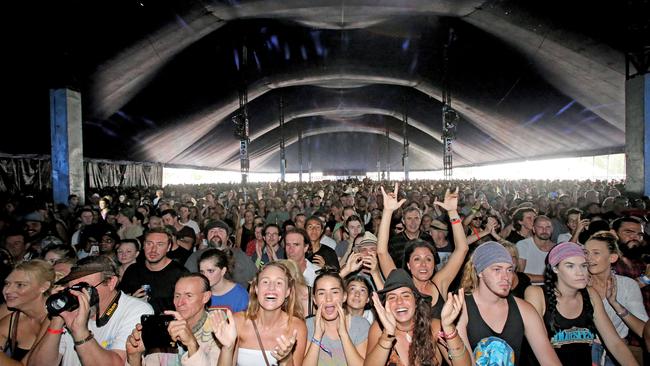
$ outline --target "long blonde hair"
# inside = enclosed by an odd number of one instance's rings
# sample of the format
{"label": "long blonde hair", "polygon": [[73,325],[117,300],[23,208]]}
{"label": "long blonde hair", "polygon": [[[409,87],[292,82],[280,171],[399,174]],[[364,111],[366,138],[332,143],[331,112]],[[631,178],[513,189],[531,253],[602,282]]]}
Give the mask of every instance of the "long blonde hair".
{"label": "long blonde hair", "polygon": [[470,255],[465,264],[463,271],[463,275],[461,281],[460,287],[464,288],[466,294],[472,293],[471,292],[478,287],[479,278],[478,280],[478,274],[473,263],[473,257]]}
{"label": "long blonde hair", "polygon": [[256,320],[260,307],[259,301],[256,292],[259,282],[259,276],[264,270],[270,267],[276,267],[283,271],[288,280],[288,287],[290,291],[289,295],[285,300],[281,307],[282,311],[286,312],[290,316],[289,321],[289,325],[291,322],[292,316],[304,320],[304,316],[302,307],[299,301],[297,301],[296,287],[296,283],[295,279],[292,275],[290,269],[285,264],[275,261],[264,265],[257,273],[251,282],[249,290],[249,304],[245,314],[246,319]]}

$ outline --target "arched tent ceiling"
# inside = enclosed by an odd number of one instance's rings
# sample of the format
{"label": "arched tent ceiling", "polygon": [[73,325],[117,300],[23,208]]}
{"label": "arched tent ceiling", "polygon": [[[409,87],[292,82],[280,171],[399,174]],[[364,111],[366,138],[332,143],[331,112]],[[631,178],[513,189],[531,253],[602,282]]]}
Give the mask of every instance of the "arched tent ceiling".
{"label": "arched tent ceiling", "polygon": [[[311,159],[313,171],[374,170],[378,159],[385,164],[385,128],[391,130],[390,165],[399,166],[402,150],[402,116],[405,111],[409,121],[410,165],[414,170],[439,169],[442,165],[441,125],[443,49],[452,28],[456,37],[449,50],[449,77],[454,108],[462,115],[454,145],[454,165],[470,165],[538,157],[622,151],[624,144],[624,62],[621,39],[625,31],[624,13],[603,1],[545,2],[544,6],[512,1],[445,0],[439,1],[286,1],[130,1],[54,1],[31,18],[31,30],[10,41],[12,71],[9,85],[15,96],[8,119],[20,121],[18,137],[5,138],[0,151],[8,153],[49,153],[47,89],[67,85],[83,92],[84,155],[94,158],[152,161],[176,165],[238,170],[238,143],[231,120],[239,106],[238,89],[247,85],[251,125],[251,168],[255,171],[279,171],[279,99],[283,97],[289,171],[297,171],[297,134],[303,130],[303,157]],[[249,61],[244,65],[242,46],[246,43]],[[15,31],[18,25],[10,24],[7,31]]]}

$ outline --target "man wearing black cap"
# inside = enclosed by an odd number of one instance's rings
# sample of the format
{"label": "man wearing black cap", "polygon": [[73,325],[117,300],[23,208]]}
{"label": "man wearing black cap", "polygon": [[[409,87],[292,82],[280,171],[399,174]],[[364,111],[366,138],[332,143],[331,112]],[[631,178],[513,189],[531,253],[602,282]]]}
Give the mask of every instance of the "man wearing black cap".
{"label": "man wearing black cap", "polygon": [[141,315],[154,313],[151,306],[116,289],[118,278],[115,264],[107,257],[88,257],[78,262],[68,275],[56,283],[68,286],[77,285],[83,282],[91,286],[96,290],[99,300],[97,306],[91,306],[89,302],[90,296],[89,290],[78,291],[70,290],[70,294],[78,299],[79,306],[76,310],[63,312],[58,315],[53,315],[46,332],[31,351],[27,361],[29,366],[52,365],[74,366],[79,365],[124,365],[126,356],[125,347],[127,338],[136,324],[140,321]]}
{"label": "man wearing black cap", "polygon": [[180,276],[188,271],[180,264],[166,256],[172,245],[172,235],[163,228],[157,228],[149,231],[144,238],[143,249],[145,258],[144,262],[137,262],[129,266],[123,276],[120,285],[120,289],[127,293],[140,298],[147,298],[157,314],[165,310],[173,310],[173,300],[174,285]]}
{"label": "man wearing black cap", "polygon": [[232,230],[228,224],[221,220],[210,220],[206,225],[203,233],[208,242],[208,248],[202,249],[195,252],[189,257],[185,263],[185,268],[192,272],[198,272],[198,260],[203,252],[210,248],[214,248],[222,250],[231,250],[235,263],[232,275],[234,281],[246,288],[248,288],[249,283],[257,272],[257,268],[249,256],[238,247],[233,246],[229,238]]}

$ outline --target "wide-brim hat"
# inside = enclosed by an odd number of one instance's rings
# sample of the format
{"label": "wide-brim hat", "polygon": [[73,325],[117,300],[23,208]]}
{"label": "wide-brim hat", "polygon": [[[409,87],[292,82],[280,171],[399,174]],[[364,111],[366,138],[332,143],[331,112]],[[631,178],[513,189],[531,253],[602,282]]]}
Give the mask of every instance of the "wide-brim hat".
{"label": "wide-brim hat", "polygon": [[395,268],[389,275],[384,284],[384,289],[377,291],[377,292],[383,303],[386,293],[394,290],[399,288],[406,287],[411,289],[416,297],[420,297],[431,298],[427,296],[422,294],[421,294],[415,285],[411,277],[406,270],[399,268]]}

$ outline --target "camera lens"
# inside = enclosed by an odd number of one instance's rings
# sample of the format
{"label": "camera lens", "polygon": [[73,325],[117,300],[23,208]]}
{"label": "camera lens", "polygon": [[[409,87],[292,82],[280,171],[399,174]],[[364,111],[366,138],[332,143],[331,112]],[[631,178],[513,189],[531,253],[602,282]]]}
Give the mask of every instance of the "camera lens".
{"label": "camera lens", "polygon": [[77,308],[79,305],[77,298],[70,293],[70,289],[68,287],[62,291],[56,294],[51,295],[46,301],[46,305],[47,309],[49,315],[54,316],[58,315],[65,311],[71,311]]}

